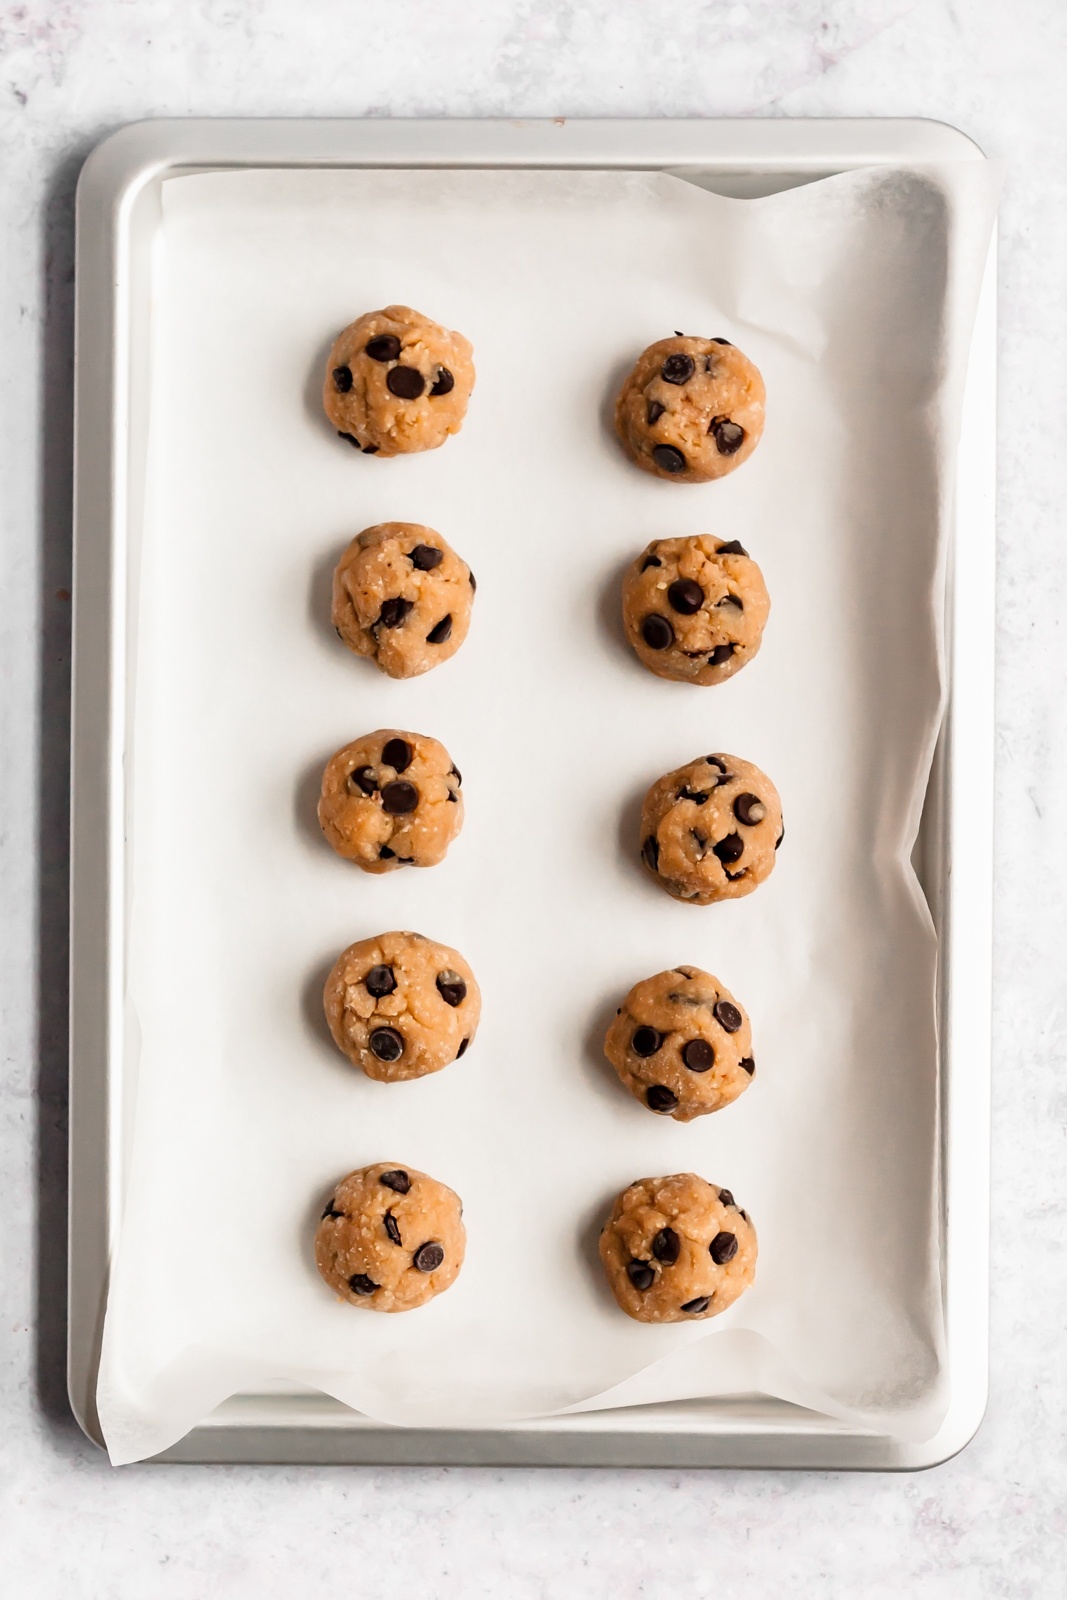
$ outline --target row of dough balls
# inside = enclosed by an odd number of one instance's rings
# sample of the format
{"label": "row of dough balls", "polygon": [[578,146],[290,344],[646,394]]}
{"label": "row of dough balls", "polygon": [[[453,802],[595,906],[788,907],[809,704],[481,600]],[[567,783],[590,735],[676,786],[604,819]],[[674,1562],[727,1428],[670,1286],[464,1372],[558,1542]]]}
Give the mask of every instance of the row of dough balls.
{"label": "row of dough balls", "polygon": [[[352,1065],[377,1082],[408,1082],[437,1072],[464,1055],[476,1036],[481,1011],[480,990],[469,964],[457,950],[410,931],[392,931],[353,943],[340,954],[324,985],[324,1011],[335,1044]],[[746,1010],[716,977],[694,966],[680,966],[639,981],[627,994],[608,1029],[603,1050],[626,1088],[648,1109],[683,1123],[724,1108],[744,1093],[755,1072],[751,1027]]]}
{"label": "row of dough balls", "polygon": [[[759,650],[771,605],[761,570],[738,541],[722,541],[706,534],[653,540],[631,564],[623,579],[622,612],[626,636],[642,663],[659,677],[707,686],[726,681],[751,660]],[[402,680],[423,674],[455,655],[468,634],[477,583],[471,570],[437,531],[419,523],[389,522],[366,528],[351,541],[335,568],[332,590],[332,622],[339,639],[356,654],[370,659],[389,677]]]}
{"label": "row of dough balls", "polygon": [[[661,777],[647,792],[641,812],[640,854],[645,867],[674,898],[702,905],[747,896],[771,874],[784,833],[781,804],[773,783],[757,766],[721,751],[701,757]],[[431,737],[394,729],[381,729],[344,745],[325,765],[317,814],[324,835],[336,853],[370,873],[379,874],[408,865],[427,868],[440,862],[461,829],[464,815],[461,774],[443,745]]]}
{"label": "row of dough balls", "polygon": [[[388,458],[437,448],[461,429],[475,381],[472,345],[462,334],[448,330],[409,306],[393,305],[362,315],[337,335],[328,357],[323,390],[324,411],[341,438],[364,454]],[[704,483],[726,476],[749,458],[758,443],[764,426],[765,387],[757,367],[727,339],[690,337],[678,332],[653,344],[641,354],[619,390],[615,410],[616,433],[631,460],[648,473],[673,482]]]}
{"label": "row of dough balls", "polygon": [[[600,1235],[599,1252],[612,1293],[621,1309],[638,1322],[661,1323],[706,1319],[725,1311],[755,1279],[757,1236],[747,1213],[737,1205],[732,1193],[690,1173],[637,1180],[618,1195]],[[385,1162],[354,1170],[335,1186],[318,1223],[314,1246],[316,1264],[324,1281],[340,1299],[363,1308],[387,1313],[414,1310],[451,1286],[461,1270],[467,1244],[460,1199],[452,1189],[416,1169]]]}

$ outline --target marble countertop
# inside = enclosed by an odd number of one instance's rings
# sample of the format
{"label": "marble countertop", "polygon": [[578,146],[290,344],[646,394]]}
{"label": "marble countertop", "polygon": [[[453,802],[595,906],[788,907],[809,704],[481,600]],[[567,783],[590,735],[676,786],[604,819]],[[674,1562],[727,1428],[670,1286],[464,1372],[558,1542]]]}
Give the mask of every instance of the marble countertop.
{"label": "marble countertop", "polygon": [[[1067,944],[1067,754],[1061,734],[1067,689],[1067,650],[1060,636],[1067,586],[1060,508],[1067,492],[1067,6],[1052,0],[791,0],[316,0],[206,0],[180,9],[167,0],[0,0],[0,105],[4,270],[0,291],[0,449],[3,461],[0,634],[0,1146],[5,1198],[0,1213],[0,1536],[7,1594],[39,1600],[216,1596],[313,1600],[342,1588],[452,1600],[629,1597],[874,1600],[1047,1597],[1060,1592],[1067,1549],[1067,1423],[1063,1327],[1067,1288],[1067,1092],[1063,952]],[[1001,225],[997,790],[992,1395],[979,1437],[954,1461],[918,1476],[628,1471],[128,1467],[116,1473],[76,1429],[64,1395],[66,734],[68,716],[73,188],[81,161],[103,134],[138,117],[201,115],[928,116],[957,125],[1008,166]]]}

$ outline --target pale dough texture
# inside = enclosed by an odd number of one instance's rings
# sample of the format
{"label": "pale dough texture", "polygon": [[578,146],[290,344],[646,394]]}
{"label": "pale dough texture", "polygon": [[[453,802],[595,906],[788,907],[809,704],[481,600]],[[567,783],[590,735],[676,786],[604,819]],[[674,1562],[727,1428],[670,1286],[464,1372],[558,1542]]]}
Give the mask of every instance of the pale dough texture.
{"label": "pale dough texture", "polygon": [[340,435],[364,453],[389,457],[437,448],[461,428],[475,379],[471,345],[464,336],[448,330],[407,306],[393,305],[362,315],[339,334],[329,353],[323,393],[325,413]]}
{"label": "pale dough texture", "polygon": [[424,867],[440,863],[463,824],[463,805],[460,775],[443,745],[429,737],[393,729],[382,729],[356,740],[339,750],[325,766],[318,809],[319,822],[329,843],[337,853],[371,873],[382,873],[408,864]]}
{"label": "pale dough texture", "polygon": [[693,966],[684,966],[664,971],[633,986],[605,1036],[605,1052],[622,1082],[636,1098],[653,1111],[684,1122],[718,1110],[734,1101],[750,1084],[755,1070],[750,1023],[746,1012],[716,977]]}
{"label": "pale dough texture", "polygon": [[394,931],[354,943],[340,955],[325,984],[324,1007],[331,1033],[339,1049],[370,1078],[384,1082],[406,1081],[434,1073],[464,1054],[473,1040],[480,1016],[480,992],[470,967],[457,951],[412,932]]}
{"label": "pale dough texture", "polygon": [[616,429],[623,446],[636,465],[658,477],[681,483],[701,483],[724,477],[748,459],[758,442],[764,426],[765,385],[757,368],[741,351],[724,339],[676,336],[655,342],[642,353],[620,391],[616,404]]}
{"label": "pale dough texture", "polygon": [[760,569],[738,542],[697,535],[652,541],[628,569],[623,582],[623,618],[627,637],[642,663],[659,677],[707,686],[719,683],[736,674],[758,652],[771,604]]}
{"label": "pale dough texture", "polygon": [[735,1302],[754,1280],[757,1252],[756,1232],[744,1211],[738,1208],[731,1193],[690,1172],[666,1177],[640,1179],[619,1195],[600,1237],[600,1255],[613,1293],[621,1309],[638,1321],[658,1324],[714,1317]]}
{"label": "pale dough texture", "polygon": [[770,875],[784,834],[780,798],[769,778],[755,765],[723,752],[697,759],[659,779],[646,794],[641,815],[641,854],[644,864],[668,892],[679,899],[700,905],[746,896]]}
{"label": "pale dough texture", "polygon": [[356,654],[371,658],[384,673],[399,680],[425,673],[454,655],[468,633],[475,586],[470,569],[436,531],[423,525],[389,521],[366,529],[354,538],[338,562],[333,579],[332,620],[339,637]]}
{"label": "pale dough texture", "polygon": [[323,1212],[315,1237],[315,1262],[325,1282],[341,1298],[354,1305],[381,1312],[400,1312],[418,1308],[448,1288],[456,1279],[464,1259],[466,1238],[459,1198],[450,1188],[413,1168],[386,1161],[353,1172],[339,1182]]}

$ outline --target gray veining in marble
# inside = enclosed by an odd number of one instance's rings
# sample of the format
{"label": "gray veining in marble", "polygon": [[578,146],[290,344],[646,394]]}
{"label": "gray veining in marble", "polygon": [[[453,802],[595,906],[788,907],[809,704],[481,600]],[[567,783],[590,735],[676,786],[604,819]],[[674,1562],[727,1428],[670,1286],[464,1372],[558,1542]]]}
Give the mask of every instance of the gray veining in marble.
{"label": "gray veining in marble", "polygon": [[[1063,1592],[1067,1528],[1064,1326],[1067,1307],[1067,971],[1067,751],[1067,641],[1062,639],[1067,559],[1067,5],[1052,0],[520,0],[20,0],[0,0],[0,137],[4,250],[0,295],[0,917],[0,1262],[0,1532],[5,1594],[42,1600],[216,1596],[309,1600],[341,1590],[458,1600],[622,1597],[871,1600],[1053,1597]],[[958,1459],[921,1476],[137,1467],[114,1473],[69,1420],[63,1393],[62,1223],[64,1196],[66,714],[68,705],[72,189],[82,157],[106,131],[149,115],[925,115],[957,124],[1008,164],[1001,241],[997,958],[993,1259],[993,1389],[987,1423]]]}

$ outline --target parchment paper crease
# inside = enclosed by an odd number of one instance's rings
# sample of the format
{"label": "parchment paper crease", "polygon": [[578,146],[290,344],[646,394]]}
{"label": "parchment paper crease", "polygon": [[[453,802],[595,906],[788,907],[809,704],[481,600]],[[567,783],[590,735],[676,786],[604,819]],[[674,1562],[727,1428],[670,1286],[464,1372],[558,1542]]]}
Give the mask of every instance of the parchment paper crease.
{"label": "parchment paper crease", "polygon": [[[159,1452],[227,1396],[279,1379],[309,1383],[390,1424],[474,1425],[580,1409],[760,1390],[912,1440],[931,1436],[948,1403],[938,1266],[935,936],[910,860],[942,704],[940,619],[956,434],[972,317],[996,202],[997,175],[980,162],[932,170],[855,172],[759,201],[726,200],[661,174],[250,172],[183,177],[165,183],[155,296],[144,539],[131,553],[126,1070],[132,1117],[97,1399],[113,1461]],[[639,1175],[691,1170],[732,1188],[760,1231],[757,1285],[717,1322],[650,1329],[622,1317],[601,1282],[594,1239],[614,1192]],[[484,989],[484,1026],[465,1060],[423,1082],[383,1088],[352,1072],[325,1037],[318,998],[325,969],[350,939],[411,926],[463,950]],[[386,462],[358,456],[331,435],[317,398],[332,334],[364,308],[407,301],[473,339],[479,379],[464,433],[434,454]],[[615,386],[641,347],[675,328],[729,337],[756,359],[768,383],[768,429],[752,461],[719,485],[665,486],[627,464],[607,425]],[[409,1317],[374,1317],[335,1302],[313,1271],[314,1221],[337,1176],[378,1158],[424,1168],[460,1191],[470,1234],[467,1264],[453,1291]],[[617,620],[619,572],[645,540],[687,531],[739,539],[761,563],[774,603],[762,655],[715,691],[655,681],[627,652]],[[394,684],[343,651],[328,625],[328,573],[349,536],[384,518],[430,522],[469,560],[480,582],[471,636],[454,661],[420,680]],[[728,1111],[689,1127],[654,1118],[621,1091],[599,1053],[605,1021],[634,980],[682,961],[717,972],[752,1012],[758,1069],[752,1089]],[[636,807],[661,771],[715,748],[757,761],[781,789],[788,833],[774,877],[743,902],[700,910],[668,900],[635,864]],[[443,866],[370,880],[332,855],[314,824],[316,782],[326,756],[357,733],[392,724],[441,737],[464,774],[468,822]]]}

